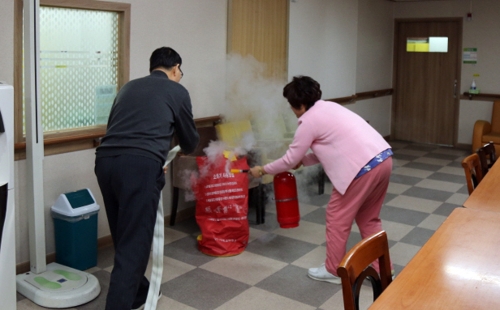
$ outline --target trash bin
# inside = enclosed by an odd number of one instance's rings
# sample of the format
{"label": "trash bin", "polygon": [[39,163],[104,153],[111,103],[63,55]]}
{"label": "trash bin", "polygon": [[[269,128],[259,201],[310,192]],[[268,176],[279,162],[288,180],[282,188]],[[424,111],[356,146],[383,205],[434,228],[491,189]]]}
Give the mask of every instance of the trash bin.
{"label": "trash bin", "polygon": [[56,254],[56,262],[60,264],[80,270],[85,270],[97,265],[97,218],[100,207],[97,205],[93,196],[89,189],[83,189],[78,191],[61,194],[51,208],[51,212],[54,222]]}

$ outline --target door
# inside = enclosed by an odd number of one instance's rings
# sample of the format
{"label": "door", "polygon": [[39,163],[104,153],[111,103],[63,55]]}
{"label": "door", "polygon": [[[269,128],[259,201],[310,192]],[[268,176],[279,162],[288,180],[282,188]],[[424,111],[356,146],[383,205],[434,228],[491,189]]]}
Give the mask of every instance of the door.
{"label": "door", "polygon": [[[395,52],[393,108],[393,118],[392,137],[398,140],[451,146],[457,144],[458,120],[460,73],[462,19],[452,19],[436,19],[396,20],[395,45]],[[442,49],[435,51],[435,45],[442,46],[441,43],[436,44],[438,38],[442,42],[447,40],[446,51]]]}

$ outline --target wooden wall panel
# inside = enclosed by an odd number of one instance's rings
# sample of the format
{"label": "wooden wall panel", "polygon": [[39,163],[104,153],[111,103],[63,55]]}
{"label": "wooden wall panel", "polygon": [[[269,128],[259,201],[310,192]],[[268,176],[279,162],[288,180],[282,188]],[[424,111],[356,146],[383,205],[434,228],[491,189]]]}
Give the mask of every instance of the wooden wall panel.
{"label": "wooden wall panel", "polygon": [[251,54],[259,61],[267,65],[265,73],[266,77],[272,77],[282,79],[286,82],[287,74],[288,27],[289,6],[288,0],[230,0],[228,13],[228,53],[238,53],[244,56]]}

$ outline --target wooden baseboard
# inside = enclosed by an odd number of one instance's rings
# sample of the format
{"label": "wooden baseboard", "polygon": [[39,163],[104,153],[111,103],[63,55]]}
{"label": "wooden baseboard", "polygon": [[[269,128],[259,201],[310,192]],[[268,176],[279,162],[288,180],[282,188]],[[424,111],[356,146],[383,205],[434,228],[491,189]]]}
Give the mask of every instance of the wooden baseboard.
{"label": "wooden baseboard", "polygon": [[[195,208],[191,207],[178,211],[176,218],[176,222],[181,222],[187,219],[192,218],[195,214]],[[110,234],[102,237],[98,238],[97,243],[98,249],[104,248],[114,245]],[[29,272],[31,269],[30,263],[29,261],[23,262],[16,265],[16,274],[19,274]],[[56,253],[55,252],[46,255],[46,263],[48,264],[52,263],[56,261]],[[166,227],[170,221],[170,215],[166,215],[163,219]]]}

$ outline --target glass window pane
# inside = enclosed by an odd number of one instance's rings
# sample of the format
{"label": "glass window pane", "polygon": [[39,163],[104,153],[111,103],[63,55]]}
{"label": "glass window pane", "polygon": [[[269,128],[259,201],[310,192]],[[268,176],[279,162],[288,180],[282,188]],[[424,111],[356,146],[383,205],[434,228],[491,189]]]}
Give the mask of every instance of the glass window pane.
{"label": "glass window pane", "polygon": [[448,52],[448,37],[411,37],[407,39],[407,52],[444,52],[444,53]]}
{"label": "glass window pane", "polygon": [[116,92],[118,81],[118,13],[103,11],[46,7],[40,7],[40,77],[42,109],[42,119],[44,131],[56,131],[105,124]]}

